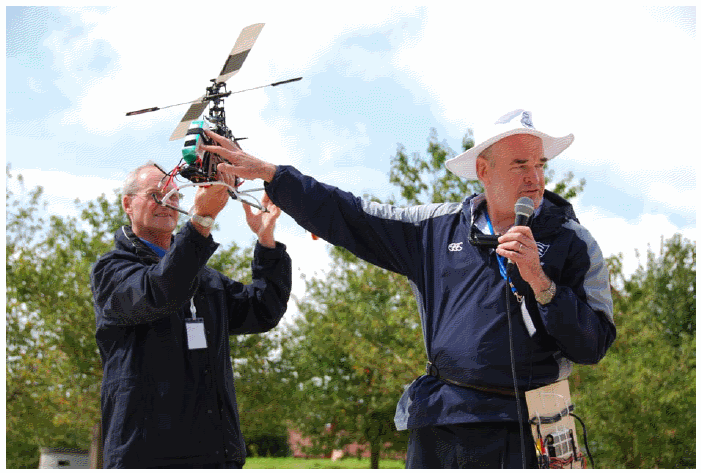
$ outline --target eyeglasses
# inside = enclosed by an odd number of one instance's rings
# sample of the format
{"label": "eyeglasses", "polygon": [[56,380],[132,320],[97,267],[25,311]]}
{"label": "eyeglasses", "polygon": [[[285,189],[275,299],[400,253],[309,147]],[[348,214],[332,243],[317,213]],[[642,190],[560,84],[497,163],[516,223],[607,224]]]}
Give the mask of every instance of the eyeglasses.
{"label": "eyeglasses", "polygon": [[[141,195],[151,197],[158,203],[163,202],[165,197],[169,192],[151,191],[141,193],[133,193],[128,195]],[[172,193],[168,199],[168,202],[175,203],[177,204],[183,198],[183,194],[179,193]]]}

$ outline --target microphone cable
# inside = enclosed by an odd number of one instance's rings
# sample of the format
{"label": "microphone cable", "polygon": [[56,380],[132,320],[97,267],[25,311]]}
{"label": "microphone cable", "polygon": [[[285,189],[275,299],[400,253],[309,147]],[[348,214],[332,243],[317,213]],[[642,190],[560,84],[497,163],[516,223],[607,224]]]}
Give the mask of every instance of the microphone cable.
{"label": "microphone cable", "polygon": [[[509,340],[510,356],[512,375],[514,386],[514,394],[516,398],[517,414],[518,418],[521,448],[521,456],[523,470],[527,468],[525,444],[525,438],[521,400],[519,393],[516,371],[514,348],[514,341],[511,315],[511,307],[509,291],[510,286],[519,302],[523,300],[516,294],[516,288],[511,284],[510,275],[515,265],[510,260],[505,266],[501,258],[497,253],[496,257],[500,268],[500,272],[506,282],[505,291]],[[534,204],[531,198],[525,197],[520,197],[516,203],[514,208],[514,212],[516,216],[514,226],[522,226],[528,224],[528,219],[534,214]],[[496,233],[490,219],[488,212],[485,212],[486,218],[489,229],[492,235],[496,235]]]}
{"label": "microphone cable", "polygon": [[[511,363],[512,375],[514,386],[514,392],[516,399],[517,413],[519,425],[521,448],[522,469],[527,469],[524,428],[521,401],[519,393],[516,373],[513,340],[513,334],[511,316],[511,309],[508,279],[505,290],[507,314],[507,318],[509,337],[509,343]],[[511,276],[508,271],[507,277]]]}

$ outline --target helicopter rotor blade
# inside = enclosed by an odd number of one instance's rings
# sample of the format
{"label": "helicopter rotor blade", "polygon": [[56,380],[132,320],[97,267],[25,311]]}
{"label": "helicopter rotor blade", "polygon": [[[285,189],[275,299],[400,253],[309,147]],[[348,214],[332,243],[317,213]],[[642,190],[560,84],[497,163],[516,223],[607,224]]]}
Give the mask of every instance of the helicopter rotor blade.
{"label": "helicopter rotor blade", "polygon": [[[192,121],[198,119],[205,110],[211,100],[226,97],[232,94],[270,86],[276,86],[300,80],[303,78],[299,77],[235,92],[228,92],[217,94],[211,94],[208,88],[208,95],[204,95],[193,101],[161,107],[152,107],[126,113],[126,116],[132,116],[186,104],[191,104],[171,136],[170,141],[181,139],[185,137]],[[242,30],[222,69],[216,79],[211,80],[216,84],[222,84],[239,71],[258,37],[264,25],[263,23],[250,25]]]}
{"label": "helicopter rotor blade", "polygon": [[192,121],[198,119],[202,115],[208,104],[207,100],[203,102],[204,96],[202,96],[192,103],[171,136],[169,140],[172,141],[181,139],[185,137]]}
{"label": "helicopter rotor blade", "polygon": [[[261,31],[264,25],[263,23],[249,25],[242,30],[219,75],[214,81],[216,83],[223,83],[238,72],[249,53]],[[181,139],[185,137],[192,121],[197,119],[204,111],[208,105],[208,101],[202,101],[203,96],[191,105],[171,136],[170,141]]]}
{"label": "helicopter rotor blade", "polygon": [[290,79],[273,83],[250,88],[237,91],[231,91],[224,94],[220,94],[223,96],[227,96],[240,93],[258,89],[273,86],[277,86],[301,80],[304,77],[299,77]]}
{"label": "helicopter rotor blade", "polygon": [[238,72],[258,37],[265,23],[259,23],[248,26],[242,30],[221,71],[216,79],[217,83],[226,81]]}
{"label": "helicopter rotor blade", "polygon": [[150,107],[152,108],[148,108],[140,110],[129,112],[126,113],[126,116],[131,116],[145,113],[159,110],[162,108],[156,107]]}
{"label": "helicopter rotor blade", "polygon": [[304,77],[299,77],[290,79],[273,83],[236,91],[232,91],[208,96],[206,101],[203,101],[204,95],[195,100],[161,107],[153,107],[126,113],[126,116],[131,116],[156,111],[187,104],[192,104],[209,101],[216,98],[222,98],[230,96],[230,95],[272,86],[277,86],[301,80]]}
{"label": "helicopter rotor blade", "polygon": [[276,82],[269,85],[271,86],[277,86],[293,82],[301,80],[304,77],[299,77],[295,78],[282,81]]}

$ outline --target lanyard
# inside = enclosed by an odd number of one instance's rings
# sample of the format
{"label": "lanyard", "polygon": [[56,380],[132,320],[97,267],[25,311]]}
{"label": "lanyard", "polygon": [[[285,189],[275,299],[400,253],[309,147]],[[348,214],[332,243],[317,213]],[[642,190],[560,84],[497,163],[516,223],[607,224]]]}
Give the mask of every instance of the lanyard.
{"label": "lanyard", "polygon": [[[496,254],[501,274],[504,279],[510,287],[518,302],[520,302],[524,298],[518,294],[516,289],[507,273],[504,261],[505,257]],[[485,211],[485,215],[488,226],[491,233],[495,234],[488,212]]]}

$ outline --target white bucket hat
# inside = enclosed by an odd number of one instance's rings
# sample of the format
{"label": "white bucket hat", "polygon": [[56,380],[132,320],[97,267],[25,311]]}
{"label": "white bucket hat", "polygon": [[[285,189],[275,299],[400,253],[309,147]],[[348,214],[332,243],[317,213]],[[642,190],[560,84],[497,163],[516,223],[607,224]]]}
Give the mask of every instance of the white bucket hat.
{"label": "white bucket hat", "polygon": [[[461,177],[470,180],[477,180],[476,165],[476,159],[485,149],[504,138],[517,134],[527,134],[535,136],[541,139],[543,143],[544,157],[548,160],[553,159],[573,143],[574,138],[573,134],[558,138],[554,138],[535,129],[532,123],[532,116],[531,112],[521,109],[517,109],[503,116],[496,121],[494,125],[507,125],[512,119],[521,114],[521,123],[523,127],[509,130],[496,135],[474,147],[455,157],[446,161],[445,165],[448,170]],[[503,129],[506,127],[502,126],[497,128]]]}

